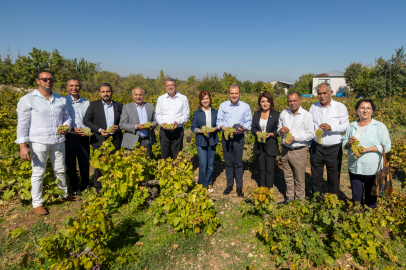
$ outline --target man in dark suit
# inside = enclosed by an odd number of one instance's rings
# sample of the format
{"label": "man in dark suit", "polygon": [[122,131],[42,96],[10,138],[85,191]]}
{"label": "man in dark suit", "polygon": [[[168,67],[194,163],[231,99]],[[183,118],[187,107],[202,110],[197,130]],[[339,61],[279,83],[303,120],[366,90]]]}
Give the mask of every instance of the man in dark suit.
{"label": "man in dark suit", "polygon": [[[121,146],[126,148],[129,150],[134,149],[133,148],[138,141],[141,146],[147,149],[147,157],[150,158],[152,151],[152,145],[156,143],[156,137],[154,131],[157,125],[155,114],[155,110],[153,104],[143,102],[145,97],[145,93],[143,89],[137,86],[132,93],[132,97],[134,101],[130,103],[123,106],[123,110],[120,122],[119,127],[125,131],[123,139]],[[147,122],[152,122],[154,125],[150,128],[146,128],[142,125]]]}
{"label": "man in dark suit", "polygon": [[[111,135],[113,139],[112,142],[115,147],[115,151],[120,149],[123,136],[121,131],[119,128],[120,117],[122,112],[123,106],[121,103],[116,102],[111,99],[113,92],[111,85],[107,83],[103,83],[99,88],[99,92],[101,100],[91,102],[84,117],[84,125],[90,128],[93,134],[90,139],[90,143],[94,150],[98,149],[106,139]],[[99,169],[96,168],[93,177],[94,185],[98,194],[102,188],[102,184],[97,179],[102,176]],[[112,132],[108,133],[106,132],[112,126]]]}

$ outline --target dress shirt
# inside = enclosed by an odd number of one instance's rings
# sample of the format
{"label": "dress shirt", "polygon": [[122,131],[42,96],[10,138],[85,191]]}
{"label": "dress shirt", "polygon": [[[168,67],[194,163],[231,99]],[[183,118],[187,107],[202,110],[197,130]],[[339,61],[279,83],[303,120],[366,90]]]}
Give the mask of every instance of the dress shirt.
{"label": "dress shirt", "polygon": [[[142,124],[148,122],[147,114],[144,102],[140,108],[134,101],[134,104],[136,107],[139,119],[139,123]],[[140,137],[147,137],[148,135],[148,130],[142,129],[144,130],[140,130]],[[135,130],[137,130],[137,125],[135,125]]]}
{"label": "dress shirt", "polygon": [[231,127],[235,124],[240,124],[248,130],[251,130],[252,118],[251,111],[249,105],[241,100],[240,99],[236,105],[232,105],[231,99],[222,103],[221,104],[218,111],[217,121],[217,125],[218,129],[221,129],[221,126],[227,127]]}
{"label": "dress shirt", "polygon": [[[110,105],[108,105],[102,100],[103,107],[106,121],[106,127],[107,125],[106,131],[110,127],[114,125],[114,112],[113,103],[111,100]],[[100,134],[101,128],[98,131]],[[110,134],[112,134],[111,132]]]}
{"label": "dress shirt", "polygon": [[18,122],[17,127],[17,139],[15,143],[19,144],[27,142],[34,142],[42,144],[56,144],[65,141],[65,136],[60,137],[57,128],[61,125],[66,125],[71,126],[72,121],[70,117],[66,100],[60,95],[53,92],[52,93],[48,101],[37,89],[32,92],[22,97],[19,101],[17,105]]}
{"label": "dress shirt", "polygon": [[[345,132],[349,125],[348,113],[347,109],[343,103],[332,100],[328,106],[324,107],[318,102],[312,105],[309,111],[313,118],[314,124],[314,129],[317,130],[321,124],[325,123],[331,125],[331,131],[324,130],[322,137],[321,143],[326,146],[333,145],[341,143],[342,139],[342,133]],[[314,136],[313,140],[318,143],[318,136]]]}
{"label": "dress shirt", "polygon": [[164,123],[170,124],[176,121],[178,127],[182,127],[188,120],[190,116],[190,112],[189,105],[187,97],[177,92],[174,97],[170,97],[167,93],[158,97],[156,107],[156,119],[158,124],[160,125]]}
{"label": "dress shirt", "polygon": [[[385,148],[385,153],[389,153],[391,149],[391,145],[390,136],[388,130],[385,124],[374,119],[372,119],[371,123],[368,124],[365,129],[360,138],[357,139],[360,141],[360,146],[367,148],[376,146],[378,151],[379,152],[368,152],[355,159],[354,155],[351,150],[347,152],[348,156],[348,167],[350,172],[354,174],[369,175],[374,175],[378,168],[379,161],[383,151],[382,144]],[[350,148],[346,148],[346,144],[349,140],[351,136],[356,136],[358,131],[358,126],[357,121],[353,121],[349,126],[343,138],[342,145],[345,150],[350,150]],[[381,169],[382,167],[383,160],[381,163]]]}
{"label": "dress shirt", "polygon": [[208,111],[204,111],[206,116],[206,125],[207,127],[211,127],[212,123],[210,122],[212,122],[211,117],[211,109]]}
{"label": "dress shirt", "polygon": [[293,147],[297,147],[306,146],[308,142],[314,137],[314,128],[312,115],[307,111],[300,107],[297,113],[294,116],[290,109],[283,110],[280,115],[278,125],[278,132],[284,126],[290,129],[290,133],[295,137],[295,140],[289,145],[284,142],[285,140],[286,134],[283,134],[282,139],[283,145],[289,148]]}
{"label": "dress shirt", "polygon": [[77,127],[78,128],[86,128],[86,127],[83,123],[83,118],[90,103],[88,100],[80,96],[78,101],[76,101],[71,95],[67,95],[65,98],[67,102],[69,113],[72,120],[72,123],[71,128]]}

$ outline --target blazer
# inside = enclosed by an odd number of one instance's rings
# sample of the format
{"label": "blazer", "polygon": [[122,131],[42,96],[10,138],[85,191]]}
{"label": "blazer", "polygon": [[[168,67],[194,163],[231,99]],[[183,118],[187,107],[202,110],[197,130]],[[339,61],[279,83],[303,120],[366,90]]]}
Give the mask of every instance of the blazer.
{"label": "blazer", "polygon": [[[120,129],[125,131],[122,142],[121,146],[131,150],[139,139],[140,134],[140,130],[135,130],[135,125],[140,124],[139,117],[135,102],[131,102],[131,103],[124,105],[119,125]],[[147,113],[147,121],[152,123],[155,125],[150,129],[148,131],[147,129],[151,145],[156,143],[156,138],[154,130],[156,128],[157,124],[155,113],[155,110],[153,104],[143,102]]]}
{"label": "blazer", "polygon": [[[206,115],[202,108],[200,108],[193,113],[192,123],[191,130],[196,134],[196,138],[195,141],[196,145],[203,147],[211,145],[210,146],[216,145],[219,141],[218,135],[218,131],[213,133],[209,133],[208,137],[204,136],[205,135],[201,133],[197,133],[197,131],[201,128],[206,125]],[[217,117],[218,111],[212,108],[211,109],[211,122],[212,127],[216,127]]]}
{"label": "blazer", "polygon": [[[94,146],[101,146],[102,144],[107,138],[101,135],[99,131],[100,128],[106,130],[107,126],[105,116],[102,100],[98,100],[90,103],[90,104],[86,112],[84,117],[83,122],[85,126],[89,127],[94,134],[90,137],[90,144]],[[120,103],[113,101],[114,117],[114,125],[119,125],[121,113],[122,113],[123,105]],[[116,150],[120,149],[123,136],[120,127],[112,136],[113,138],[113,143]]]}
{"label": "blazer", "polygon": [[[275,137],[270,137],[266,139],[266,143],[265,148],[268,156],[279,156],[279,148],[277,139],[278,133],[277,134],[278,121],[280,113],[277,111],[270,111],[266,129],[267,133],[273,133]],[[258,156],[261,152],[261,145],[262,143],[258,143],[256,133],[261,130],[260,126],[260,122],[261,112],[259,111],[254,112],[251,130],[252,133],[255,137],[255,141],[253,149],[254,154]]]}

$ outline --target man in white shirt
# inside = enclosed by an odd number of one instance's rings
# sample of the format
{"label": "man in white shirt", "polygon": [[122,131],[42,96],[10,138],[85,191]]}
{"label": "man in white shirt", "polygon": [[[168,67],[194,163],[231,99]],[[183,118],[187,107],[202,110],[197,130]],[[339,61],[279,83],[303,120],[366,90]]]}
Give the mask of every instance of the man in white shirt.
{"label": "man in white shirt", "polygon": [[317,86],[317,93],[319,101],[311,106],[309,112],[312,114],[314,123],[314,130],[322,129],[323,133],[320,144],[318,136],[314,136],[310,149],[310,157],[312,178],[313,192],[319,192],[318,200],[321,201],[323,196],[321,196],[325,191],[325,183],[323,177],[324,164],[326,165],[327,173],[327,192],[338,195],[340,190],[340,175],[343,151],[341,146],[342,142],[342,133],[345,132],[349,125],[348,112],[346,107],[342,103],[334,101],[331,97],[332,93],[330,84],[323,83]]}
{"label": "man in white shirt", "polygon": [[[184,133],[183,126],[188,120],[190,116],[190,111],[187,97],[181,94],[176,91],[176,82],[172,77],[165,80],[165,86],[167,93],[158,97],[156,108],[156,121],[161,126],[160,131],[161,157],[163,159],[169,158],[172,146],[173,159],[176,159],[178,154],[183,149],[183,139]],[[172,131],[163,127],[163,123],[170,124],[174,123],[174,128]]]}
{"label": "man in white shirt", "polygon": [[[314,136],[313,120],[312,115],[301,107],[301,100],[299,94],[296,92],[290,92],[288,95],[288,103],[289,109],[284,110],[280,115],[278,125],[278,132],[282,137],[282,152],[281,154],[285,180],[287,189],[286,194],[286,198],[283,204],[287,204],[296,199],[305,200],[305,172],[307,157],[307,144]],[[288,133],[290,135],[290,139],[286,142],[286,137]]]}
{"label": "man in white shirt", "polygon": [[64,200],[75,201],[81,200],[80,198],[69,196],[66,180],[65,167],[65,136],[68,130],[58,132],[57,129],[60,125],[70,126],[72,121],[69,115],[66,99],[51,91],[55,81],[53,75],[50,71],[44,70],[38,73],[36,81],[38,85],[38,89],[22,97],[19,101],[17,107],[18,120],[17,129],[17,140],[14,142],[20,145],[20,155],[23,160],[32,160],[31,193],[34,214],[43,215],[48,214],[47,210],[42,207],[42,195],[43,179],[45,174],[48,155],[50,157],[54,172],[55,177],[59,180],[58,186],[62,191]]}
{"label": "man in white shirt", "polygon": [[[72,187],[77,196],[81,196],[81,191],[89,187],[89,165],[90,150],[89,137],[79,129],[82,128],[87,128],[83,123],[83,119],[90,102],[79,95],[81,88],[81,82],[76,79],[69,79],[66,87],[69,93],[65,98],[69,109],[69,113],[72,120],[71,130],[65,135],[66,139],[65,146],[67,174],[69,178]],[[76,167],[76,158],[78,162],[81,179],[81,185],[79,185],[79,180]]]}

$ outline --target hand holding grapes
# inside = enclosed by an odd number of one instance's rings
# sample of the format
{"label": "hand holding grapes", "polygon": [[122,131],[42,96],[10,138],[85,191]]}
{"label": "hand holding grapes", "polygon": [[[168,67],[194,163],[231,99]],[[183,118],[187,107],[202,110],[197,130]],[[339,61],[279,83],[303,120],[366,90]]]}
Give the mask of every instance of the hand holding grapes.
{"label": "hand holding grapes", "polygon": [[351,136],[349,140],[346,144],[346,148],[350,148],[355,140],[357,140],[357,138],[353,136]]}
{"label": "hand holding grapes", "polygon": [[320,128],[327,131],[331,131],[331,126],[330,125],[326,123],[321,123],[323,124],[319,125],[319,129]]}
{"label": "hand holding grapes", "polygon": [[87,136],[85,133],[78,128],[76,127],[74,127],[73,130],[74,132],[81,136]]}
{"label": "hand holding grapes", "polygon": [[288,127],[284,126],[279,130],[279,133],[283,133],[286,134],[290,132],[290,129]]}

